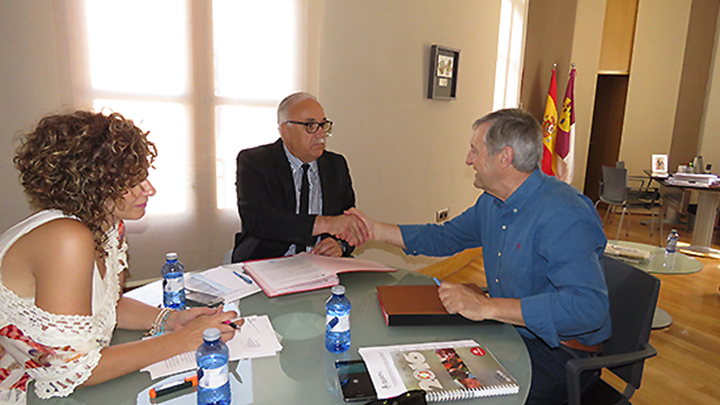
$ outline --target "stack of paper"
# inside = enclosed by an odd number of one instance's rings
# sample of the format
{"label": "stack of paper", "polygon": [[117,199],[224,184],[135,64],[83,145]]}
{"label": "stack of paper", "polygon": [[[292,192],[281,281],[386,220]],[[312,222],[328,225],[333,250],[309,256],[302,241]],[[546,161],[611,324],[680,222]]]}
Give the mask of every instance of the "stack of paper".
{"label": "stack of paper", "polygon": [[618,245],[620,244],[607,243],[605,250],[605,255],[614,258],[635,263],[646,262],[652,259],[654,252],[649,250]]}
{"label": "stack of paper", "polygon": [[673,185],[680,186],[703,187],[711,187],[720,181],[717,175],[713,174],[680,173],[675,173],[672,177],[668,178],[667,183]]}
{"label": "stack of paper", "polygon": [[[236,333],[233,339],[227,342],[230,352],[230,360],[235,360],[273,356],[283,349],[267,315],[258,316],[254,315],[244,318],[245,322]],[[148,371],[153,379],[197,368],[195,357],[195,352],[187,352],[151,365],[140,371]]]}
{"label": "stack of paper", "polygon": [[242,263],[236,264],[218,266],[185,278],[185,288],[189,290],[220,297],[226,302],[237,300],[261,291],[260,287],[247,275],[244,273]]}

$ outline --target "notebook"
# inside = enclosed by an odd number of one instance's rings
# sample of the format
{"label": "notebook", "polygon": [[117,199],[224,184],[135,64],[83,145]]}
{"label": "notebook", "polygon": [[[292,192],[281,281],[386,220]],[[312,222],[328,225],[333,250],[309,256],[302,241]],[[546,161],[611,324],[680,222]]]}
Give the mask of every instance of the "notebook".
{"label": "notebook", "polygon": [[496,359],[489,350],[473,340],[360,348],[359,353],[364,360],[378,397],[382,399],[396,396],[410,390],[420,389],[426,392],[426,401],[431,402],[439,402],[495,396],[519,394],[519,384]]}
{"label": "notebook", "polygon": [[[438,296],[438,286],[433,285],[403,285],[377,286],[377,295],[386,325],[391,326],[447,325],[457,325],[478,323],[457,314],[448,314]],[[479,293],[483,292],[481,288],[474,284],[464,284]]]}

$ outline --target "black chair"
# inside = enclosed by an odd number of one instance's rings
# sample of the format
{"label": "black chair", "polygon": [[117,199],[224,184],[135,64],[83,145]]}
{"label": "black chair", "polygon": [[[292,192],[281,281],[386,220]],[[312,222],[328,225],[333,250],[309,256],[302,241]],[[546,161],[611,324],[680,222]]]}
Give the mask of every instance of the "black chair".
{"label": "black chair", "polygon": [[[649,343],[651,328],[660,286],[660,280],[654,276],[622,262],[603,256],[605,276],[609,294],[610,312],[612,320],[612,337],[603,344],[602,355],[594,358],[580,359],[572,359],[566,363],[566,375],[568,387],[569,405],[610,404],[630,404],[629,399],[640,386],[645,359],[655,356],[658,352]],[[627,385],[622,393],[601,379],[580,398],[579,378],[582,371],[608,370],[623,380]]]}
{"label": "black chair", "polygon": [[[662,237],[663,222],[661,205],[660,204],[660,193],[658,188],[652,188],[641,179],[635,178],[629,179],[627,171],[624,167],[614,167],[602,166],[602,179],[599,184],[599,198],[595,204],[596,208],[599,203],[604,201],[608,206],[603,221],[603,226],[611,210],[615,213],[615,208],[622,207],[622,212],[620,222],[616,234],[615,240],[618,240],[622,227],[625,214],[628,213],[628,223],[626,229],[626,236],[628,236],[631,218],[631,209],[642,209],[649,210],[651,214],[650,235],[653,236],[655,224],[655,209],[659,208],[659,215],[660,233]],[[628,187],[629,180],[641,182],[638,187]]]}

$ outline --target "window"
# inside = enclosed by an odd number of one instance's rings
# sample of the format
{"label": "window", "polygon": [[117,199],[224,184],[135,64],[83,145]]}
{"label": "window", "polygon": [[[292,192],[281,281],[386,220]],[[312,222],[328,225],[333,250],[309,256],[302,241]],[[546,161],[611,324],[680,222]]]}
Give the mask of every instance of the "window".
{"label": "window", "polygon": [[498,51],[496,63],[495,88],[493,103],[493,110],[518,107],[522,80],[522,69],[523,43],[525,35],[525,26],[527,11],[527,0],[502,0],[498,40]]}
{"label": "window", "polygon": [[84,15],[87,32],[78,43],[87,49],[77,54],[87,55],[85,67],[75,68],[76,73],[86,71],[88,77],[77,77],[76,96],[96,110],[109,109],[134,120],[139,127],[150,132],[150,139],[157,144],[159,154],[150,178],[158,192],[147,209],[150,215],[188,213],[199,208],[195,184],[215,180],[215,208],[235,208],[235,157],[241,149],[271,142],[278,138],[275,114],[277,104],[282,98],[301,87],[303,69],[298,64],[302,39],[300,34],[300,0],[251,1],[221,0],[198,2],[183,0],[126,0],[120,3],[103,0],[84,0],[81,10],[68,10]]}

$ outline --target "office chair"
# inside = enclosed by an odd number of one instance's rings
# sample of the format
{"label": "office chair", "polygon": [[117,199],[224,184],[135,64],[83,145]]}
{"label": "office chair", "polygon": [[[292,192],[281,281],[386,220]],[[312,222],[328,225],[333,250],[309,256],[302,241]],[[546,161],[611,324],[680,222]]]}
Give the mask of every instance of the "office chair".
{"label": "office chair", "polygon": [[[612,324],[612,337],[603,344],[602,355],[594,358],[572,359],[566,363],[566,373],[569,400],[568,405],[609,404],[630,404],[629,399],[640,386],[645,359],[655,356],[658,352],[649,343],[652,321],[658,298],[660,282],[656,277],[627,264],[607,257],[603,257],[604,270],[608,291]],[[628,384],[622,393],[617,390],[601,379],[581,397],[579,379],[582,372],[592,370],[610,371]]]}
{"label": "office chair", "polygon": [[628,213],[628,223],[626,229],[626,236],[629,236],[629,230],[631,218],[631,210],[637,208],[649,210],[651,212],[650,235],[653,236],[655,224],[655,208],[659,208],[660,233],[662,237],[663,229],[662,210],[660,204],[660,191],[656,188],[651,188],[640,179],[640,186],[636,188],[632,188],[628,187],[628,180],[627,170],[623,167],[614,167],[602,166],[602,179],[599,184],[599,198],[595,204],[595,208],[602,201],[608,205],[603,221],[604,226],[611,209],[614,215],[616,207],[622,207],[622,211],[621,218],[616,235],[615,240],[618,240],[624,220],[625,213]]}

